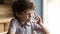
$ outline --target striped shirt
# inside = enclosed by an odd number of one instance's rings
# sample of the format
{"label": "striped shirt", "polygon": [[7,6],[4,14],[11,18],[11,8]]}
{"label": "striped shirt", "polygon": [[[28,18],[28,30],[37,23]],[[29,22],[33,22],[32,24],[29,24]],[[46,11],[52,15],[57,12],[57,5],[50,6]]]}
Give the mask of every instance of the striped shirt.
{"label": "striped shirt", "polygon": [[33,13],[30,20],[25,26],[21,26],[21,25],[16,18],[13,18],[11,21],[9,29],[10,29],[10,32],[14,32],[16,34],[34,34],[33,31],[35,31],[40,32],[41,30],[41,26],[36,23],[40,23],[41,21],[40,17],[38,15],[34,14]]}

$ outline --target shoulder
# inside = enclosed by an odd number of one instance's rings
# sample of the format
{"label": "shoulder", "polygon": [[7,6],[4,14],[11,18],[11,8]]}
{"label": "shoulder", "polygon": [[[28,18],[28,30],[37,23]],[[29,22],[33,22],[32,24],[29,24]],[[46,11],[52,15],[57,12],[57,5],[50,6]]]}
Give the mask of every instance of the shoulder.
{"label": "shoulder", "polygon": [[16,21],[16,18],[12,18],[11,21]]}
{"label": "shoulder", "polygon": [[17,20],[18,19],[15,18],[11,19],[10,23],[11,22],[16,22]]}
{"label": "shoulder", "polygon": [[15,26],[18,22],[19,21],[15,18],[13,18],[12,20],[11,18],[10,24],[15,24]]}

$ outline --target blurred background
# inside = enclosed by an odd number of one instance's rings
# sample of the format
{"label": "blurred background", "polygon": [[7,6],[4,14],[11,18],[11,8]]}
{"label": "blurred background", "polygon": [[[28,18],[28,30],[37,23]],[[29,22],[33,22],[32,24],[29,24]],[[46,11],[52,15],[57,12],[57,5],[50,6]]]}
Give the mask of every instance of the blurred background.
{"label": "blurred background", "polygon": [[[47,29],[49,30],[50,34],[60,34],[60,0],[33,0],[34,4],[35,2],[36,9],[35,7],[35,12],[39,15],[40,15],[43,21],[44,25],[46,25]],[[13,15],[12,11],[11,6],[14,1],[18,1],[16,0],[0,0],[0,33],[6,33],[8,30],[9,25],[10,21],[13,17]],[[38,33],[36,34],[41,34],[39,33]]]}
{"label": "blurred background", "polygon": [[50,31],[50,34],[60,34],[60,0],[44,0],[43,3],[43,23],[47,26],[49,31]]}

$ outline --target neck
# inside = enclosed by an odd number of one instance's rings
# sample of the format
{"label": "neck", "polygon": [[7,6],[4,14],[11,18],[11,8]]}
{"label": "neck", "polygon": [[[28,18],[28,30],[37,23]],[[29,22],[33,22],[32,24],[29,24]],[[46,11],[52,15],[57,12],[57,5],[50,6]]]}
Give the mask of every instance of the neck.
{"label": "neck", "polygon": [[17,18],[18,22],[22,24],[25,24],[27,22],[22,20],[23,19]]}

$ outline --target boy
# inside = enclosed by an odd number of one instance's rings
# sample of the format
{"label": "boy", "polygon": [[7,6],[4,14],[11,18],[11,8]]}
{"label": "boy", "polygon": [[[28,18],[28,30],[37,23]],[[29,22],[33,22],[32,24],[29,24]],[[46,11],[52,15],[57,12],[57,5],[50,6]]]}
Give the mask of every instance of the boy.
{"label": "boy", "polygon": [[33,2],[29,2],[24,0],[25,1],[18,1],[13,3],[12,8],[14,15],[15,18],[12,19],[10,25],[9,29],[8,34],[35,34],[33,33],[34,31],[41,32],[43,33],[41,34],[49,34],[48,30],[46,29],[42,22],[40,17],[35,13],[34,12],[35,7],[34,6]]}

